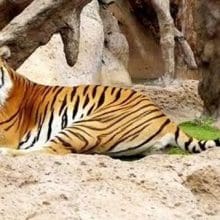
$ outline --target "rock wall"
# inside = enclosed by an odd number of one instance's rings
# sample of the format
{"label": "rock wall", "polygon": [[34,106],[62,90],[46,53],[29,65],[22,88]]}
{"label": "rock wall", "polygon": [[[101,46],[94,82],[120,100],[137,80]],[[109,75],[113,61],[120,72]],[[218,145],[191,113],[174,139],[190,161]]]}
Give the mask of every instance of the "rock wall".
{"label": "rock wall", "polygon": [[129,1],[117,1],[117,3],[109,6],[108,10],[112,12],[117,19],[119,20],[119,24],[122,31],[126,37],[128,41],[129,45],[129,56],[128,69],[130,74],[133,79],[145,79],[156,78],[160,76],[163,72],[163,66],[164,68],[160,47],[154,38],[150,30],[145,29],[136,18],[129,5]]}
{"label": "rock wall", "polygon": [[220,117],[220,75],[219,71],[220,65],[220,10],[220,2],[215,0],[209,1],[202,1],[203,10],[204,14],[204,37],[206,40],[203,46],[204,46],[202,55],[203,73],[203,77],[200,83],[199,88],[199,93],[203,100],[204,100],[205,108],[206,113],[215,117]]}
{"label": "rock wall", "polygon": [[[121,33],[118,27],[117,21],[113,17],[111,14],[102,13],[102,20],[100,16],[100,8],[97,0],[94,0],[89,4],[85,6],[81,14],[79,52],[76,64],[72,68],[67,65],[63,51],[63,45],[59,35],[54,35],[50,41],[46,46],[40,47],[30,56],[18,70],[22,74],[26,75],[30,79],[39,83],[54,85],[66,85],[70,86],[82,84],[88,84],[123,85],[131,85],[131,80],[129,74],[126,68],[128,57],[128,45],[125,37]],[[104,48],[104,40],[106,44]]]}
{"label": "rock wall", "polygon": [[133,88],[138,91],[140,91],[147,95],[168,115],[170,119],[177,123],[193,120],[200,117],[203,113],[204,104],[199,95],[198,94],[198,89],[199,81],[195,80],[178,80],[173,82],[173,84],[165,86],[155,85],[134,85]]}

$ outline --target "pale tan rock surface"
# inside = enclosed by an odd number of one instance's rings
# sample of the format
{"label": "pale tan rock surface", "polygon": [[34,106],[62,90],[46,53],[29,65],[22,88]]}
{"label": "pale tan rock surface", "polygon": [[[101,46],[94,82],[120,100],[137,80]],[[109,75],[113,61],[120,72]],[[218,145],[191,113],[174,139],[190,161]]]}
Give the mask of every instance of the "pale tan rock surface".
{"label": "pale tan rock surface", "polygon": [[117,220],[121,219],[132,220],[134,219],[141,220],[145,219],[152,220],[164,219],[169,220],[178,219],[189,220],[194,219],[198,220],[215,219],[220,219],[220,150],[214,149],[199,155],[186,156],[162,155],[151,155],[136,161],[122,161],[105,156],[91,155],[74,155],[60,156],[38,155],[29,155],[17,157],[12,157],[0,156],[1,163],[0,168],[0,218],[10,220],[30,219],[35,220],[56,219],[95,220],[106,219]]}
{"label": "pale tan rock surface", "polygon": [[204,103],[203,102],[198,94],[198,88],[199,80],[178,80],[170,85],[165,86],[153,85],[155,86],[149,85],[133,85],[133,89],[140,91],[149,96],[173,121],[178,123],[184,121],[193,120],[200,117],[203,112]]}
{"label": "pale tan rock surface", "polygon": [[[65,55],[63,51],[63,43],[59,34],[54,35],[46,45],[38,48],[22,65],[18,70],[18,72],[26,76],[30,79],[41,84],[52,85],[59,85],[72,86],[82,84],[127,85],[131,85],[131,80],[126,67],[128,60],[128,44],[126,38],[120,32],[117,21],[109,12],[105,11],[102,12],[102,20],[100,16],[100,8],[97,0],[93,0],[83,8],[81,15],[80,33],[79,48],[79,52],[76,63],[73,67],[68,66],[65,59]],[[106,48],[104,45],[104,38],[107,43]]]}

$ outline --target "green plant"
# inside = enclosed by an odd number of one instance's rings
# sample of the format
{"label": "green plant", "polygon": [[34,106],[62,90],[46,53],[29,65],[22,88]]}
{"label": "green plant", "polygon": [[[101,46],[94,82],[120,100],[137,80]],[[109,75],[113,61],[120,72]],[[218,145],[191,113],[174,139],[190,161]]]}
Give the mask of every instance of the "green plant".
{"label": "green plant", "polygon": [[[211,126],[213,123],[213,119],[207,118],[206,119],[197,121],[197,120],[192,121],[184,122],[179,125],[182,130],[191,136],[196,138],[200,140],[210,140],[220,138],[220,130],[216,128]],[[176,146],[172,147],[168,150],[168,154],[179,154],[184,155],[189,154],[178,147],[174,147]]]}

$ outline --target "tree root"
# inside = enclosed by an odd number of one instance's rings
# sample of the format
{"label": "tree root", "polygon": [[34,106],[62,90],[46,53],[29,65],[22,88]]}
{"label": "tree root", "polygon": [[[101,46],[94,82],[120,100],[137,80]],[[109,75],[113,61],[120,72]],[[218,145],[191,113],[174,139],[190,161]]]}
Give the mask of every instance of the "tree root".
{"label": "tree root", "polygon": [[[9,60],[10,65],[14,68],[18,67],[40,46],[46,44],[54,33],[60,33],[64,44],[64,50],[67,61],[69,65],[73,66],[76,61],[76,58],[78,54],[79,30],[80,22],[79,16],[83,6],[87,4],[91,0],[77,0],[73,1],[63,0],[35,0],[30,4],[16,17],[6,26],[2,30],[0,33],[0,46],[6,45],[9,46],[12,51],[12,56]],[[1,7],[1,1],[0,4]]]}

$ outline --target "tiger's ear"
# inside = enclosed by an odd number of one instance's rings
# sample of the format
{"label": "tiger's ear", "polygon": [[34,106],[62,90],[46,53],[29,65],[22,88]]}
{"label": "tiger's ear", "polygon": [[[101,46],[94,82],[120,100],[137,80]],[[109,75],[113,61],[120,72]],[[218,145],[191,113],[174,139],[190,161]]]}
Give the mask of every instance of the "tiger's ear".
{"label": "tiger's ear", "polygon": [[11,52],[8,46],[3,46],[1,47],[0,48],[0,58],[3,58],[1,59],[6,60],[11,57]]}

